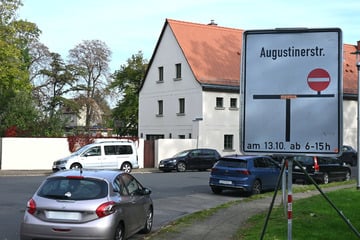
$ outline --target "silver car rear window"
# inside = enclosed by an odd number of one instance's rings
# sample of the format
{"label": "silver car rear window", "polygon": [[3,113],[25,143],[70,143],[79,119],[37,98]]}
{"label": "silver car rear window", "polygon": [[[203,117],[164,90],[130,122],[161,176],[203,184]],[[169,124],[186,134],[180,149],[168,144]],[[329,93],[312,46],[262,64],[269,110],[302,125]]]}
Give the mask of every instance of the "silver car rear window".
{"label": "silver car rear window", "polygon": [[39,190],[37,194],[38,196],[51,199],[79,200],[88,200],[102,198],[106,197],[108,194],[108,186],[106,182],[101,180],[88,178],[73,178],[59,177],[57,178],[50,178],[46,180]]}

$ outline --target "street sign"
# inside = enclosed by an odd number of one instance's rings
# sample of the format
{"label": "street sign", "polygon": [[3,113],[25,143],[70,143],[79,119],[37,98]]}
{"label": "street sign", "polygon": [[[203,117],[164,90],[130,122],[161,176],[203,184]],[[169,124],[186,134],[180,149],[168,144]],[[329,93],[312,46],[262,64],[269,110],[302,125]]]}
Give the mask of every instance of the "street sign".
{"label": "street sign", "polygon": [[243,38],[241,77],[241,96],[243,108],[241,114],[241,147],[242,153],[251,154],[257,153],[266,154],[298,155],[300,154],[334,156],[338,155],[341,149],[342,141],[342,35],[340,28],[326,28],[324,29],[292,29],[258,30],[245,31]]}

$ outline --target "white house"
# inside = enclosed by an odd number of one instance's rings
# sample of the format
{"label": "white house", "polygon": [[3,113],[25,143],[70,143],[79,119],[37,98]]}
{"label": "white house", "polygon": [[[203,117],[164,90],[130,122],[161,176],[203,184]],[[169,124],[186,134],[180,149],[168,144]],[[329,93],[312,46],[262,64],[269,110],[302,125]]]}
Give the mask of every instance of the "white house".
{"label": "white house", "polygon": [[[187,139],[197,139],[197,147],[209,147],[217,149],[221,154],[240,153],[239,145],[240,99],[239,89],[240,83],[240,60],[243,30],[217,26],[213,21],[209,24],[202,24],[166,19],[151,59],[139,96],[139,137],[149,140],[162,138]],[[344,44],[343,74],[344,104],[344,143],[349,145],[356,146],[357,98],[357,74],[354,55],[349,53],[356,51],[356,46]]]}

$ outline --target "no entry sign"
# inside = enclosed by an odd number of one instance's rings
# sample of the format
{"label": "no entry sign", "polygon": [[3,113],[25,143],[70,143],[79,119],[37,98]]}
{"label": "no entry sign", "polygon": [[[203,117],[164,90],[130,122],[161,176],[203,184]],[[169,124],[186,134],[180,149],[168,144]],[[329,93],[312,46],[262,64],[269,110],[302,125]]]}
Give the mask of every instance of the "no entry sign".
{"label": "no entry sign", "polygon": [[312,70],[309,74],[307,79],[309,87],[312,89],[316,91],[320,92],[324,90],[329,86],[330,82],[330,77],[329,73],[325,70],[320,68],[319,68]]}
{"label": "no entry sign", "polygon": [[334,156],[339,154],[342,143],[342,45],[341,30],[337,28],[328,29],[292,29],[244,31],[241,73],[241,96],[243,107],[241,117],[241,151],[248,154],[258,153],[269,154],[296,155],[302,154],[309,155],[317,155]]}

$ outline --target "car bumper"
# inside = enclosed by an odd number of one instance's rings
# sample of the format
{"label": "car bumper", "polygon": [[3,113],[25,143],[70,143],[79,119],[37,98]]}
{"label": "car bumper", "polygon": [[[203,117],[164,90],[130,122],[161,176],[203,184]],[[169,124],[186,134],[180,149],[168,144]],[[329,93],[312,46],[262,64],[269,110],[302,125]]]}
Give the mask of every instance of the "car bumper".
{"label": "car bumper", "polygon": [[235,189],[245,191],[251,191],[251,187],[246,180],[248,179],[246,179],[240,180],[242,179],[235,179],[231,178],[227,179],[212,177],[210,177],[209,182],[209,186],[212,187],[217,187],[223,189]]}
{"label": "car bumper", "polygon": [[43,239],[62,239],[83,240],[87,239],[90,240],[94,239],[101,240],[106,240],[113,239],[114,237],[116,219],[112,216],[101,218],[93,221],[82,223],[76,223],[72,224],[66,223],[46,222],[39,219],[29,214],[25,214],[24,220],[21,224],[20,229],[20,240]]}
{"label": "car bumper", "polygon": [[158,169],[159,167],[159,170],[165,171],[176,170],[176,163],[160,163]]}
{"label": "car bumper", "polygon": [[[293,182],[301,181],[304,182],[308,182],[310,181],[307,176],[303,173],[297,172],[293,172],[293,177],[292,175]],[[324,175],[322,172],[318,172],[316,173],[308,173],[309,177],[311,177],[314,181],[318,183],[323,181]]]}

